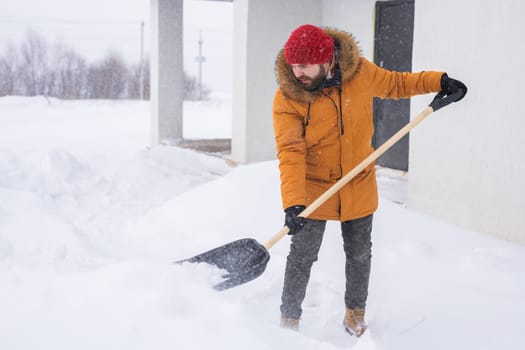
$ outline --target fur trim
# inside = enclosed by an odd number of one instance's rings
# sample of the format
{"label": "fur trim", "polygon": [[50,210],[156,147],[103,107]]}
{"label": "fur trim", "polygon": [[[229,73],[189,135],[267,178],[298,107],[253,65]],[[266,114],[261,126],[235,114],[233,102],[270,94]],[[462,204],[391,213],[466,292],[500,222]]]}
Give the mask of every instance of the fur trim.
{"label": "fur trim", "polygon": [[[351,34],[344,31],[330,28],[323,28],[325,33],[333,37],[335,45],[338,49],[338,62],[341,70],[343,83],[351,80],[358,71],[360,63],[360,55],[357,43]],[[305,103],[313,102],[318,93],[305,90],[296,79],[289,65],[286,63],[283,49],[278,54],[275,66],[275,71],[278,85],[284,96]]]}

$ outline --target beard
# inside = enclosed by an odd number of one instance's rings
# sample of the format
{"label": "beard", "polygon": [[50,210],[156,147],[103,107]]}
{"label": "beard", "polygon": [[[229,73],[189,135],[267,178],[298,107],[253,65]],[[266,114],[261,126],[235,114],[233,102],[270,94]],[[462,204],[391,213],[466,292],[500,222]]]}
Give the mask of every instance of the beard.
{"label": "beard", "polygon": [[322,85],[326,77],[326,71],[322,64],[321,66],[320,64],[320,69],[319,73],[315,76],[314,77],[310,77],[305,75],[300,76],[296,78],[303,88],[310,92],[317,91]]}

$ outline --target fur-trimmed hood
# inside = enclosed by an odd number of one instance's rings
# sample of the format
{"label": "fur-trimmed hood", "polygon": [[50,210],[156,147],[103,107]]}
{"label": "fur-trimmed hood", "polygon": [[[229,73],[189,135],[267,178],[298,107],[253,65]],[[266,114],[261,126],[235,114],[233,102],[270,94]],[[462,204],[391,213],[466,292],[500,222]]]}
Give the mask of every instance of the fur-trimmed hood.
{"label": "fur-trimmed hood", "polygon": [[[330,28],[323,28],[324,32],[334,38],[335,46],[338,51],[338,63],[341,71],[343,83],[352,79],[358,70],[360,62],[359,57],[359,51],[357,43],[351,34],[343,31]],[[278,55],[275,67],[277,82],[284,96],[302,102],[312,102],[317,95],[317,92],[310,92],[303,88],[294,76],[290,66],[286,63],[284,55],[284,50],[281,50]]]}

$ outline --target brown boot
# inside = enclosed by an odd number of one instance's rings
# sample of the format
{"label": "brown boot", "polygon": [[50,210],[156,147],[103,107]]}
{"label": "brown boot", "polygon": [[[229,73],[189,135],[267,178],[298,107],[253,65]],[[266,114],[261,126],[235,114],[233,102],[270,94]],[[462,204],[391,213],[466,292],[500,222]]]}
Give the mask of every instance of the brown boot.
{"label": "brown boot", "polygon": [[282,317],[281,316],[280,323],[281,328],[289,329],[291,330],[298,331],[299,329],[299,319],[295,319]]}
{"label": "brown boot", "polygon": [[343,324],[346,331],[352,335],[359,337],[367,330],[367,326],[364,320],[365,309],[348,309],[347,307]]}

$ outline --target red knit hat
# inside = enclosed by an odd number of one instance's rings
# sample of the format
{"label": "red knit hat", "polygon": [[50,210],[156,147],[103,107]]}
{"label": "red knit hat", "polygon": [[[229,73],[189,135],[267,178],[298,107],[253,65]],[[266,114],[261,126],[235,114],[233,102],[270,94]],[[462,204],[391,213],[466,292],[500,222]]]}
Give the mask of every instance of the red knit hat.
{"label": "red knit hat", "polygon": [[327,34],[320,28],[309,24],[305,24],[297,28],[292,32],[285,45],[284,52],[285,59],[287,64],[320,64],[330,62],[334,49],[334,41],[332,37]]}

